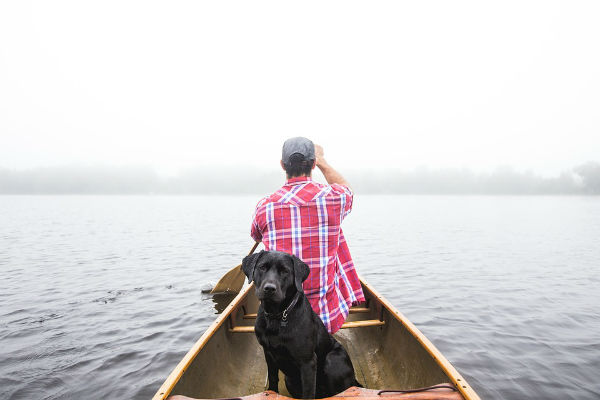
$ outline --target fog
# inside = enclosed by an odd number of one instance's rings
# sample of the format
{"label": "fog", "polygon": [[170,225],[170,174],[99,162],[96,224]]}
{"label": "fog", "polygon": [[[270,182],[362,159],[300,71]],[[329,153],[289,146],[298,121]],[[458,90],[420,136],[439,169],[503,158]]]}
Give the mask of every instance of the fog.
{"label": "fog", "polygon": [[[161,176],[151,167],[64,166],[18,170],[0,169],[0,194],[251,194],[264,195],[274,191],[286,180],[283,170],[249,166],[227,167],[208,166],[189,169],[170,177]],[[489,173],[475,172],[469,169],[435,169],[423,167],[408,170],[396,169],[357,169],[341,170],[356,192],[362,194],[546,194],[582,194],[595,195],[600,194],[600,162],[586,162],[553,177],[542,176],[530,171],[519,171],[510,167],[500,167]],[[325,183],[323,176],[318,171],[313,174],[315,180]]]}
{"label": "fog", "polygon": [[[449,178],[457,183],[456,191],[506,190],[495,172],[498,165],[510,165],[518,172],[512,181],[536,183],[535,188],[588,160],[597,160],[600,147],[600,51],[600,1],[514,1],[502,2],[458,1],[406,2],[384,1],[373,3],[346,1],[287,3],[283,2],[109,1],[102,2],[60,1],[0,1],[0,168],[22,171],[8,174],[22,183],[13,184],[31,191],[91,191],[137,192],[151,190],[181,192],[210,190],[196,187],[189,175],[196,164],[234,169],[238,164],[257,172],[247,173],[252,191],[264,183],[253,176],[277,164],[284,139],[301,134],[324,146],[327,159],[345,170],[367,168],[380,169],[379,177],[396,176],[395,190],[448,190],[421,183],[437,179],[444,188]],[[121,175],[112,168],[63,169],[65,165],[114,165],[131,167]],[[366,177],[363,185],[373,191],[391,189],[374,186]],[[356,174],[356,186],[361,187],[363,174]],[[419,171],[420,165],[428,165],[433,171]],[[545,179],[527,176],[529,169]],[[138,164],[151,169],[141,173]],[[220,178],[215,187],[224,190]],[[223,177],[238,179],[225,171]],[[165,173],[175,178],[163,180]]]}

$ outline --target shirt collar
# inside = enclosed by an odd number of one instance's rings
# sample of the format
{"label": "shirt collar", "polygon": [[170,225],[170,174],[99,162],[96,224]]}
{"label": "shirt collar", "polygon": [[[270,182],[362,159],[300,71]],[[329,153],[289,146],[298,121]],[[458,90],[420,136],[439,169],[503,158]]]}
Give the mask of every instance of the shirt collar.
{"label": "shirt collar", "polygon": [[302,176],[298,177],[295,177],[291,178],[286,181],[286,185],[290,185],[292,186],[309,182],[313,181],[312,180],[312,178],[308,176]]}

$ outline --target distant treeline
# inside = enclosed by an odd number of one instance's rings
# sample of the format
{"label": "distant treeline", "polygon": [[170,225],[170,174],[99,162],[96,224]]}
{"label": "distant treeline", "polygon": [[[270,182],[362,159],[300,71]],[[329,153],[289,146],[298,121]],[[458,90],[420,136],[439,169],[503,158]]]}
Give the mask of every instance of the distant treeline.
{"label": "distant treeline", "polygon": [[[0,169],[0,194],[265,194],[271,192],[284,182],[284,172],[278,168],[269,170],[252,167],[238,167],[234,168],[212,167],[189,169],[174,177],[162,178],[152,168],[138,167],[82,167],[66,166],[18,170]],[[384,170],[342,171],[356,192],[378,194],[600,194],[600,163],[588,162],[554,177],[543,177],[530,172],[519,172],[507,167],[498,169],[490,173],[475,173],[467,169],[439,169],[419,168],[411,170],[390,169]]]}

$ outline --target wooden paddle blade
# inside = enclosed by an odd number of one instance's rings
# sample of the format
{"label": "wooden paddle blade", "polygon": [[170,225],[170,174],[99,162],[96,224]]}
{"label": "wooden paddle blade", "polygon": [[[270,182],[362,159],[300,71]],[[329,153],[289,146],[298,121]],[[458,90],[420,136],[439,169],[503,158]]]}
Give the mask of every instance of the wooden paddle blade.
{"label": "wooden paddle blade", "polygon": [[[238,293],[242,288],[244,283],[245,277],[240,264],[229,271],[218,281],[215,287],[211,290],[210,294],[232,292]],[[253,254],[260,242],[255,242],[252,247],[248,255]]]}
{"label": "wooden paddle blade", "polygon": [[227,292],[239,292],[243,286],[244,282],[246,278],[243,272],[240,264],[229,271],[219,280],[215,286],[211,291],[211,294]]}

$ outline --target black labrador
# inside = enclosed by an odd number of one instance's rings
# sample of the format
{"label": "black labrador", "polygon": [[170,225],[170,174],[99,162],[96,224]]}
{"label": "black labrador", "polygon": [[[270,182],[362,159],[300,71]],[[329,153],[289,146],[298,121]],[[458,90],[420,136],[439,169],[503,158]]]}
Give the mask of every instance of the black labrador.
{"label": "black labrador", "polygon": [[255,332],[259,342],[263,347],[268,369],[268,389],[278,392],[278,369],[284,373],[286,386],[290,394],[296,398],[321,398],[335,395],[352,386],[360,386],[355,377],[354,369],[349,356],[340,343],[329,334],[320,318],[313,310],[303,292],[302,283],[309,276],[309,267],[297,257],[283,252],[271,251],[262,251],[243,258],[242,268],[250,282],[255,281],[256,294],[261,303],[259,308],[255,325]]}

